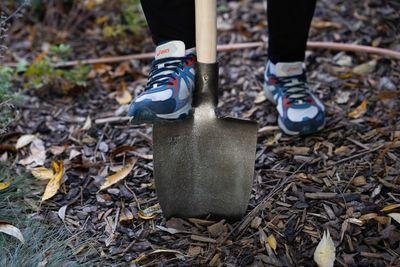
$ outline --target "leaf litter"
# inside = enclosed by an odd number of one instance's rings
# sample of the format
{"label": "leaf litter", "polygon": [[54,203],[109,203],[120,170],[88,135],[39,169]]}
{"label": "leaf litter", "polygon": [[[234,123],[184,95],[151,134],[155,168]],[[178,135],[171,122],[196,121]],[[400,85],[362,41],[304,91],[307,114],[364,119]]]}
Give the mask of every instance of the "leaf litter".
{"label": "leaf litter", "polygon": [[[222,114],[238,117],[248,116],[260,123],[254,184],[247,216],[240,222],[221,222],[212,218],[191,219],[163,218],[157,202],[153,176],[151,127],[143,125],[131,126],[125,117],[128,99],[140,93],[145,85],[144,75],[148,72],[150,61],[135,61],[118,64],[100,64],[93,66],[89,79],[94,83],[76,96],[56,97],[31,90],[20,110],[20,118],[9,128],[16,135],[1,139],[0,158],[11,162],[17,159],[21,165],[16,168],[34,170],[48,178],[53,170],[35,169],[48,167],[54,161],[62,160],[67,171],[61,178],[53,181],[51,201],[43,202],[40,215],[55,213],[73,233],[83,230],[91,234],[96,241],[94,258],[101,258],[107,264],[121,263],[128,264],[141,257],[140,264],[151,264],[203,266],[223,264],[229,266],[263,265],[270,266],[310,266],[314,264],[313,253],[321,240],[321,233],[327,228],[336,247],[336,263],[351,266],[399,266],[400,244],[400,229],[396,219],[399,213],[400,195],[399,171],[400,167],[399,74],[398,61],[359,54],[318,50],[307,52],[309,82],[327,106],[327,126],[321,133],[300,138],[283,135],[278,131],[275,108],[265,99],[262,90],[264,65],[267,59],[264,47],[220,54],[221,92],[219,108]],[[316,20],[310,31],[310,40],[370,44],[394,48],[398,45],[399,35],[395,30],[400,21],[396,12],[400,7],[395,1],[342,2],[322,0],[317,5]],[[222,23],[219,34],[219,43],[257,41],[265,39],[265,5],[260,1],[220,1],[219,19]],[[79,42],[93,44],[90,49],[81,48],[73,52],[75,58],[87,58],[105,54],[117,55],[124,51],[152,51],[153,47],[149,36],[135,41],[119,38],[99,41],[100,26],[91,24],[91,20],[96,13],[81,19],[81,27],[71,27],[70,38],[80,37]],[[17,53],[36,56],[41,51],[32,51],[21,42],[27,31],[19,30],[10,35],[10,41],[22,48]],[[131,170],[118,175],[100,191],[105,179],[130,166],[131,157],[138,158]],[[71,243],[78,255],[88,248],[77,243]],[[46,38],[46,33],[37,28],[37,35]],[[174,252],[150,253],[162,249],[168,249]],[[33,135],[20,140],[17,152],[15,146],[23,135]],[[100,8],[95,11],[108,13]]]}

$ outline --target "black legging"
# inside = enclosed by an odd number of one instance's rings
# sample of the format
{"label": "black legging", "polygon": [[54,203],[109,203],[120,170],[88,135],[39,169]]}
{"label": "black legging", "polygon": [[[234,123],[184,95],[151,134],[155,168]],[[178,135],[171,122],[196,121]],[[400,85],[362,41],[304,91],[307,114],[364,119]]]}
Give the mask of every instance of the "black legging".
{"label": "black legging", "polygon": [[[268,52],[269,58],[273,63],[284,62],[303,61],[305,56],[305,50],[310,24],[315,10],[316,0],[267,0],[268,6],[267,12],[269,31],[269,41]],[[141,0],[142,6],[155,43],[157,45],[163,42],[171,40],[179,40],[184,41],[188,49],[195,46],[195,21],[194,0]]]}

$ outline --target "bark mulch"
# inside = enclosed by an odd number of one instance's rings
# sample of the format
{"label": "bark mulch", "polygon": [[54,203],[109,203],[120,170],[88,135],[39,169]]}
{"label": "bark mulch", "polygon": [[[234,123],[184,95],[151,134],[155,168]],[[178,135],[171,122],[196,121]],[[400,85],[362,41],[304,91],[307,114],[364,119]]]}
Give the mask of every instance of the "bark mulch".
{"label": "bark mulch", "polygon": [[[66,167],[66,173],[58,194],[39,208],[45,214],[55,223],[60,223],[57,212],[66,205],[65,226],[73,233],[83,231],[82,237],[93,241],[82,246],[71,244],[79,262],[97,258],[107,265],[128,265],[237,266],[313,266],[313,254],[325,228],[329,230],[336,246],[336,266],[400,266],[400,224],[389,217],[388,213],[400,213],[399,207],[388,205],[400,203],[400,66],[399,61],[369,55],[318,50],[307,52],[307,64],[310,83],[327,108],[327,123],[323,132],[305,137],[292,137],[281,134],[277,127],[275,108],[264,97],[262,91],[264,65],[267,59],[265,47],[219,54],[221,95],[219,104],[221,112],[232,116],[257,120],[260,124],[256,157],[255,180],[247,215],[242,221],[234,222],[174,218],[167,221],[159,212],[153,176],[151,127],[146,125],[133,126],[123,119],[128,105],[119,105],[115,98],[116,90],[125,86],[134,97],[143,90],[150,61],[135,61],[95,68],[95,77],[88,86],[75,95],[54,96],[58,88],[50,88],[48,92],[29,91],[20,109],[20,115],[10,132],[22,134],[36,134],[44,143],[47,150],[46,167],[54,160],[63,160]],[[320,0],[310,34],[310,40],[355,43],[400,50],[400,3],[396,1],[370,0],[356,1]],[[244,0],[240,1],[221,1],[219,8],[219,43],[225,43],[266,40],[267,34],[266,13],[263,1]],[[76,56],[80,58],[152,50],[151,40],[147,35],[138,43],[130,43],[125,40],[99,40],[94,27],[76,27],[66,39],[77,49]],[[98,191],[105,178],[117,171],[127,162],[137,158],[132,172],[122,181],[102,191]],[[10,49],[22,54],[33,47],[23,48],[27,30],[20,26],[12,28],[15,37]],[[277,248],[271,250],[271,238],[276,238]],[[11,136],[4,142],[13,143],[18,135]],[[20,151],[18,157],[24,158],[28,148]],[[42,36],[45,29],[32,27]],[[41,197],[43,187],[34,194]],[[82,25],[90,24],[90,20],[83,19]]]}

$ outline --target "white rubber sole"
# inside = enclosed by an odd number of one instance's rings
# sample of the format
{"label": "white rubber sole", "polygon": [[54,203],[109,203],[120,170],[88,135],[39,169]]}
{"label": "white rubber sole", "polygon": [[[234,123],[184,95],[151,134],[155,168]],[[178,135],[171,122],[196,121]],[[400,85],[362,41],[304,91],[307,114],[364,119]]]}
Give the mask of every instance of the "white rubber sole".
{"label": "white rubber sole", "polygon": [[171,120],[178,119],[182,117],[182,116],[186,116],[190,115],[192,108],[191,102],[190,100],[187,104],[180,109],[172,113],[168,114],[156,114],[157,117],[162,119]]}

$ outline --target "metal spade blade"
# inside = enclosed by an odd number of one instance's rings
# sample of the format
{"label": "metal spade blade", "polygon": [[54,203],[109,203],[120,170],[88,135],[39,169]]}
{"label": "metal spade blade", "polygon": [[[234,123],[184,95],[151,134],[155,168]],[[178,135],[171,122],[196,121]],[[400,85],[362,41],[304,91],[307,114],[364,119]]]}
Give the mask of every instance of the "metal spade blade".
{"label": "metal spade blade", "polygon": [[250,196],[253,179],[258,124],[254,122],[230,118],[218,118],[215,113],[217,98],[217,81],[218,67],[216,63],[212,64],[198,63],[196,73],[196,108],[193,118],[177,122],[161,124],[155,124],[153,129],[154,173],[158,198],[165,217],[204,217],[208,215],[230,219],[238,219],[242,217],[246,210]]}

